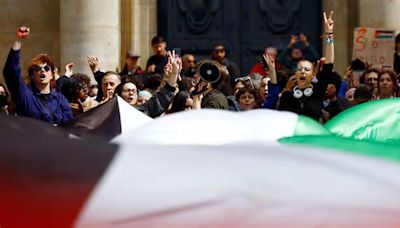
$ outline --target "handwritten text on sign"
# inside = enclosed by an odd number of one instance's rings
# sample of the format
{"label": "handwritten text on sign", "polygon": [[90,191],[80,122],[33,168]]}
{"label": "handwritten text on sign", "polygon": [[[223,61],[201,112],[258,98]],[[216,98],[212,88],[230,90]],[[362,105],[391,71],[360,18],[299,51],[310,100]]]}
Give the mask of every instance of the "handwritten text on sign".
{"label": "handwritten text on sign", "polygon": [[354,33],[353,60],[357,58],[372,65],[374,67],[378,68],[393,69],[394,46],[395,47],[394,35],[394,31],[390,30],[383,29],[367,28],[355,28]]}

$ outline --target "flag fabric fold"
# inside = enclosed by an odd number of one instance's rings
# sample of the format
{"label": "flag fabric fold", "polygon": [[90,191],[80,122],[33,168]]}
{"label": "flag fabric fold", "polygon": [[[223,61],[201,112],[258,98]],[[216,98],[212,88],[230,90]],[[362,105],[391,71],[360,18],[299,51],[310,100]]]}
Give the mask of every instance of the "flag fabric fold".
{"label": "flag fabric fold", "polygon": [[109,101],[84,113],[61,125],[66,131],[75,136],[86,139],[91,139],[96,138],[109,141],[118,135],[126,133],[133,129],[139,128],[147,123],[152,121],[152,119],[127,103],[123,99],[118,96],[116,96]]}
{"label": "flag fabric fold", "polygon": [[275,143],[279,138],[297,135],[312,135],[331,134],[324,127],[317,122],[307,117],[300,116],[294,113],[263,109],[244,112],[235,112],[206,109],[201,110],[184,112],[168,115],[157,118],[152,122],[123,135],[117,137],[113,142],[123,143],[125,142],[132,143],[136,142],[141,144],[146,143],[152,143],[164,145],[185,145],[189,144],[206,145],[220,145],[237,142],[266,142]]}
{"label": "flag fabric fold", "polygon": [[400,98],[392,98],[390,99],[385,99],[367,102],[356,106],[342,112],[325,124],[325,128],[334,134],[339,136],[363,140],[369,140],[381,142],[387,142],[400,141]]}

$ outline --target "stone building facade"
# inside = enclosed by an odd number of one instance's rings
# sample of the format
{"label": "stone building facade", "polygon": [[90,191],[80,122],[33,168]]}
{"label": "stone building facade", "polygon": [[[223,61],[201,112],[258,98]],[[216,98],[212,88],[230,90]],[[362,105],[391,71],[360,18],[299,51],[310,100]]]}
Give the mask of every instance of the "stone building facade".
{"label": "stone building facade", "polygon": [[[29,59],[39,53],[48,53],[59,67],[74,61],[76,72],[90,72],[85,57],[90,54],[98,56],[101,60],[100,64],[103,69],[120,69],[123,61],[126,50],[133,49],[141,53],[140,64],[143,68],[147,59],[152,53],[150,42],[151,38],[157,33],[157,0],[24,0],[0,0],[0,14],[2,18],[0,22],[0,70],[2,71],[5,59],[15,35],[16,28],[25,25],[31,27],[31,36],[23,43],[22,62],[24,72]],[[336,12],[335,19],[336,24],[335,29],[336,67],[339,72],[343,72],[351,57],[353,29],[358,26],[389,28],[399,31],[400,27],[397,10],[400,9],[400,0],[322,0],[323,10],[327,11],[332,9]]]}

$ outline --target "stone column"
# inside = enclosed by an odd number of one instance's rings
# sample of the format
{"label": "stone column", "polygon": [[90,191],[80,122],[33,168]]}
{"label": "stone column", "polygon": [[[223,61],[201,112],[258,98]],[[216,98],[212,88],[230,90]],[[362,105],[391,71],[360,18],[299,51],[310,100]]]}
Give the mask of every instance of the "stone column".
{"label": "stone column", "polygon": [[29,37],[23,41],[21,53],[21,73],[23,77],[27,76],[27,67],[31,59],[40,53],[47,53],[52,60],[58,65],[60,63],[59,56],[59,1],[49,0],[44,0],[40,1],[34,0],[21,0],[17,1],[9,0],[4,1],[0,0],[0,13],[1,17],[0,22],[0,82],[4,83],[2,74],[5,61],[12,44],[14,42],[17,29],[21,26],[28,26],[31,30]]}
{"label": "stone column", "polygon": [[99,57],[101,68],[107,70],[115,70],[119,67],[121,35],[120,30],[120,0],[62,0],[60,3],[60,25],[61,67],[70,62],[75,62],[74,72],[81,72],[91,75],[86,58],[87,55],[94,55]]}
{"label": "stone column", "polygon": [[397,33],[400,32],[400,22],[399,18],[400,0],[378,0],[380,1],[372,0],[359,0],[359,26],[371,27],[376,28],[381,28],[392,29],[396,31]]}
{"label": "stone column", "polygon": [[129,45],[130,49],[138,51],[141,56],[139,60],[139,65],[144,69],[149,56],[153,55],[153,51],[151,45],[151,40],[157,33],[157,0],[131,0],[131,14],[132,12],[130,27],[130,36],[131,40]]}

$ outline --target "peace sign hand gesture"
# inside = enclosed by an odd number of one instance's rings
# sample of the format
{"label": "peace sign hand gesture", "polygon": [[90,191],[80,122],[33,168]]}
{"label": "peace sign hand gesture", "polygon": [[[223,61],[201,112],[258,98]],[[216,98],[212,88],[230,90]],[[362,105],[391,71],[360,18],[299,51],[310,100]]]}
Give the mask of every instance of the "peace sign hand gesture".
{"label": "peace sign hand gesture", "polygon": [[164,68],[164,77],[166,82],[171,86],[176,86],[179,78],[182,67],[182,62],[181,58],[177,55],[176,55],[174,49],[172,52],[168,51],[168,62],[166,66]]}
{"label": "peace sign hand gesture", "polygon": [[275,59],[270,57],[269,55],[265,54],[263,54],[263,58],[268,67],[268,69],[276,71],[275,70]]}
{"label": "peace sign hand gesture", "polygon": [[334,23],[333,18],[332,20],[333,14],[335,12],[331,11],[329,16],[328,18],[325,12],[323,12],[324,21],[325,33],[333,33]]}
{"label": "peace sign hand gesture", "polygon": [[277,78],[275,64],[275,59],[267,54],[263,54],[264,61],[265,61],[268,66],[269,72],[268,76],[269,75],[271,83],[276,84],[277,82]]}

